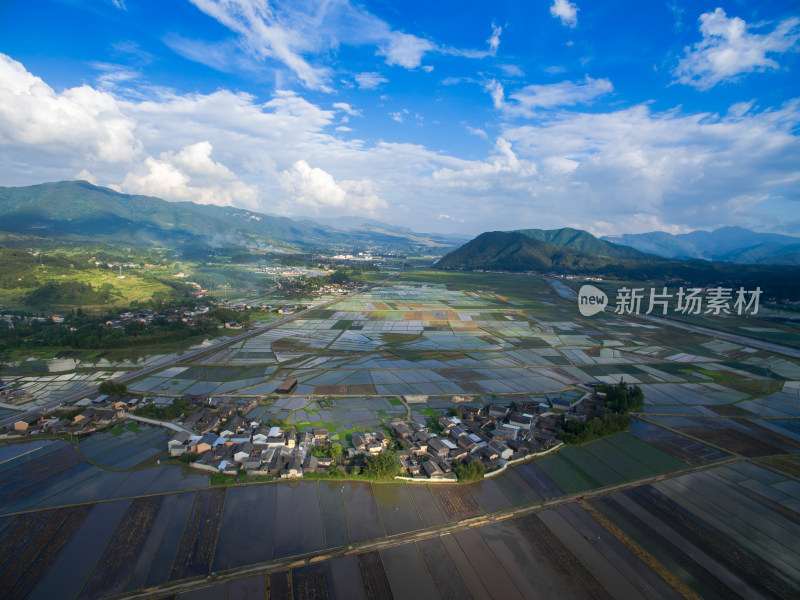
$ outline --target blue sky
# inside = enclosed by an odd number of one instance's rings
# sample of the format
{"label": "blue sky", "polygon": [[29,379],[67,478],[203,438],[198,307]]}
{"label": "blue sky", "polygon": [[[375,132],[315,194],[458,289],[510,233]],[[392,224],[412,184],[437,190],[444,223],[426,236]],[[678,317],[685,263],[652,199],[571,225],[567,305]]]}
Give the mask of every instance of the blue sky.
{"label": "blue sky", "polygon": [[419,230],[473,234],[493,229],[579,227],[600,234],[708,229],[729,225],[800,235],[800,8],[796,1],[756,2],[591,2],[579,0],[388,2],[228,0],[43,0],[0,3],[0,186],[79,178],[126,192],[225,205],[290,216],[362,215]]}

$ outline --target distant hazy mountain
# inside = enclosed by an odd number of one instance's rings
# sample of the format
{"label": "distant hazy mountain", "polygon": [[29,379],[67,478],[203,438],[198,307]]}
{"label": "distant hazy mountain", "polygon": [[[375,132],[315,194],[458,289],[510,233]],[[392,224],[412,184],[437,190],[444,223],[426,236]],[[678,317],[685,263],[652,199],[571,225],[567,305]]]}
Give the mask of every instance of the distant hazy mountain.
{"label": "distant hazy mountain", "polygon": [[623,234],[615,236],[604,236],[602,240],[631,247],[646,252],[669,258],[692,258],[749,264],[777,264],[796,265],[800,264],[800,237],[766,233],[759,233],[739,227],[723,227],[712,232],[698,231],[675,235],[663,232],[653,232],[641,234]]}
{"label": "distant hazy mountain", "polygon": [[389,224],[363,217],[353,216],[344,216],[332,218],[320,218],[316,217],[304,219],[300,222],[310,222],[326,227],[348,232],[355,240],[370,239],[386,240],[399,238],[406,239],[411,243],[429,246],[454,247],[464,243],[468,240],[468,236],[452,234],[426,233],[418,233],[408,228]]}
{"label": "distant hazy mountain", "polygon": [[124,194],[83,181],[66,181],[23,187],[0,187],[0,230],[20,235],[77,240],[87,239],[110,243],[119,242],[140,245],[231,247],[263,247],[271,244],[277,247],[309,248],[314,247],[351,247],[355,244],[363,244],[365,248],[376,248],[405,251],[422,248],[453,247],[459,242],[449,237],[415,233],[409,230],[380,229],[373,226],[340,228],[324,225],[307,220],[300,221],[236,208],[194,204],[190,202],[168,202],[159,198]]}

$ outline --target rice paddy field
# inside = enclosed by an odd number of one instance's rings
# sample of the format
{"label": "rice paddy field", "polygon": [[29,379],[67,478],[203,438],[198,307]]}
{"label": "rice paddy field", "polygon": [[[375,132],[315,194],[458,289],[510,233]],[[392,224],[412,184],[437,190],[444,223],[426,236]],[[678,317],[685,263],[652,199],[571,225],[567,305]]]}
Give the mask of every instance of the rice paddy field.
{"label": "rice paddy field", "polygon": [[[393,283],[348,298],[191,361],[178,361],[128,385],[138,395],[169,398],[188,393],[252,398],[257,403],[247,416],[251,421],[279,421],[301,429],[324,425],[340,441],[352,432],[376,430],[395,417],[422,423],[460,404],[582,398],[586,382],[626,382],[643,387],[646,405],[628,432],[558,451],[509,468],[494,477],[470,484],[381,483],[362,480],[309,480],[212,487],[209,475],[157,462],[166,455],[167,430],[138,423],[119,426],[73,443],[63,440],[34,440],[0,447],[0,596],[7,598],[108,598],[140,593],[149,598],[564,598],[797,597],[800,581],[797,535],[800,524],[800,360],[778,353],[610,313],[581,318],[574,301],[560,297],[547,282],[533,277],[412,272]],[[8,378],[45,398],[165,358],[163,354],[103,357],[95,364],[66,356],[17,361]],[[290,376],[300,383],[291,395],[276,395],[275,389]]]}
{"label": "rice paddy field", "polygon": [[[60,598],[97,598],[274,561],[282,558],[341,549],[351,545],[432,530],[473,518],[522,509],[577,492],[626,483],[686,468],[685,462],[629,434],[622,434],[511,468],[494,478],[466,485],[438,485],[321,480],[261,483],[224,488],[209,487],[209,478],[166,465],[147,463],[162,450],[167,436],[161,429],[136,424],[135,428],[95,435],[75,445],[55,439],[5,447],[0,459],[0,546],[5,563],[0,572],[10,597],[48,598],[58,590]],[[405,560],[427,574],[426,564],[445,551],[437,535],[427,541],[379,552],[380,561],[364,562],[366,570],[387,567],[388,586],[404,598],[407,584],[398,570]],[[483,551],[500,565],[511,551],[489,528],[454,536],[470,547],[486,536],[489,544]],[[326,565],[321,573],[291,572],[291,585],[305,586],[307,575],[318,585],[335,585]],[[437,564],[438,582],[429,582],[431,592],[442,585],[459,589],[470,584],[450,580]]]}

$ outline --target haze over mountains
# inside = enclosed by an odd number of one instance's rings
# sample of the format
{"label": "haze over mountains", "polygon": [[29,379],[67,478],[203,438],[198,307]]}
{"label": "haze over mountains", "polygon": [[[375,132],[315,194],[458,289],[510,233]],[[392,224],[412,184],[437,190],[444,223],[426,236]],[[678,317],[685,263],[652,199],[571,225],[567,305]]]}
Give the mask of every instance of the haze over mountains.
{"label": "haze over mountains", "polygon": [[[63,181],[23,187],[0,187],[0,232],[6,232],[5,238],[17,236],[77,241],[82,240],[140,245],[160,245],[179,248],[204,246],[209,248],[244,247],[255,249],[301,250],[313,248],[362,248],[406,252],[445,252],[458,248],[439,262],[441,267],[471,269],[596,271],[622,268],[630,274],[641,271],[637,265],[650,265],[645,271],[652,272],[654,263],[671,258],[672,262],[698,259],[758,265],[800,265],[800,237],[754,232],[736,227],[725,227],[712,232],[700,231],[677,235],[662,232],[596,237],[583,230],[567,228],[553,230],[523,229],[511,232],[487,232],[470,242],[460,236],[418,232],[356,216],[331,219],[317,218],[293,219],[231,207],[167,201],[153,197],[124,194],[83,181]],[[693,264],[692,270],[704,268],[699,264]],[[658,269],[667,274],[664,264]],[[688,267],[681,262],[682,273]]]}
{"label": "haze over mountains", "polygon": [[65,181],[22,187],[0,187],[0,230],[13,235],[76,241],[86,239],[102,242],[141,245],[161,245],[179,248],[190,246],[266,248],[273,245],[276,249],[307,249],[313,247],[353,247],[360,244],[367,248],[402,251],[451,248],[465,241],[463,237],[434,234],[422,234],[365,219],[352,218],[328,224],[307,219],[297,220],[237,208],[181,202],[170,202],[154,197],[124,194],[83,181]]}
{"label": "haze over mountains", "polygon": [[612,236],[603,236],[602,240],[631,247],[641,251],[655,254],[668,258],[693,258],[747,264],[771,264],[800,265],[800,237],[768,233],[759,233],[739,227],[723,227],[713,231],[695,231],[688,233],[675,235],[664,232],[654,232],[639,234],[623,234]]}

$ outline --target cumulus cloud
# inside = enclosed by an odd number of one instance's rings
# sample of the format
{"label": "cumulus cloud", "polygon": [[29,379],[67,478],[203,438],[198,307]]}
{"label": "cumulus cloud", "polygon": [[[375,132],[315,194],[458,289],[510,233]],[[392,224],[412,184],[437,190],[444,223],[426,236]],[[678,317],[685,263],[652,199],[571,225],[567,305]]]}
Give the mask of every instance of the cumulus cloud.
{"label": "cumulus cloud", "polygon": [[577,12],[579,9],[573,3],[568,0],[554,0],[550,8],[550,12],[552,16],[560,19],[563,25],[571,27],[575,27],[577,24]]}
{"label": "cumulus cloud", "polygon": [[511,144],[502,137],[496,139],[494,151],[495,155],[486,160],[468,161],[461,161],[457,168],[442,168],[433,173],[434,180],[445,181],[455,187],[466,187],[488,189],[499,181],[504,182],[510,182],[513,178],[513,186],[525,185],[527,179],[537,175],[537,165],[533,162],[519,159],[512,148]]}
{"label": "cumulus cloud", "polygon": [[699,226],[710,223],[730,223],[740,219],[756,218],[752,203],[731,201],[740,197],[760,198],[787,195],[796,197],[800,182],[800,144],[794,130],[800,123],[800,103],[792,101],[780,108],[755,114],[682,114],[677,110],[653,114],[646,105],[605,113],[579,113],[562,111],[541,123],[508,128],[502,133],[513,145],[521,159],[537,160],[547,167],[534,195],[541,203],[559,201],[563,213],[583,214],[585,218],[603,219],[602,212],[619,218],[619,230],[643,231],[631,216],[636,213],[651,215],[671,224]]}
{"label": "cumulus cloud", "polygon": [[[484,156],[471,160],[416,144],[366,141],[336,131],[347,111],[345,106],[323,108],[293,92],[278,92],[266,102],[244,93],[219,90],[209,94],[156,92],[146,99],[126,99],[86,86],[57,92],[17,63],[0,54],[0,174],[6,186],[78,177],[123,190],[179,200],[231,204],[269,213],[295,215],[371,214],[413,227],[421,223],[438,223],[443,230],[477,232],[482,230],[615,223],[615,231],[644,231],[656,222],[662,227],[710,227],[727,224],[786,230],[800,195],[800,100],[764,110],[755,103],[735,103],[721,113],[693,113],[681,108],[657,112],[646,104],[615,110],[580,110],[562,100],[545,102],[542,89],[530,95],[543,107],[532,121],[499,123],[493,145]],[[488,86],[501,106],[521,104],[513,97],[506,101],[501,83]],[[583,80],[568,98],[587,94]],[[437,219],[439,215],[459,216],[465,223]],[[401,110],[407,121],[418,118]]]}
{"label": "cumulus cloud", "polygon": [[136,122],[125,114],[113,96],[86,85],[57,92],[39,78],[29,73],[22,64],[0,53],[0,143],[5,147],[33,149],[56,156],[73,156],[77,160],[101,161],[115,163],[133,160],[143,150],[135,132]]}
{"label": "cumulus cloud", "polygon": [[384,56],[388,65],[396,65],[404,67],[408,69],[412,69],[420,66],[422,58],[425,53],[435,49],[435,45],[429,41],[412,35],[400,32],[392,32],[388,39],[379,47],[378,54]]}
{"label": "cumulus cloud", "polygon": [[704,13],[700,17],[700,31],[703,37],[701,41],[685,49],[685,54],[673,72],[678,82],[696,87],[701,90],[706,90],[724,81],[730,81],[745,73],[779,68],[778,62],[768,55],[779,54],[796,48],[800,35],[800,19],[795,17],[788,18],[780,22],[768,33],[752,33],[746,22],[738,17],[728,17],[722,8],[718,8],[713,12]]}
{"label": "cumulus cloud", "polygon": [[311,166],[303,159],[294,163],[290,169],[280,173],[280,183],[291,196],[294,201],[316,212],[322,209],[333,209],[340,214],[367,214],[374,215],[377,208],[386,208],[386,203],[378,197],[374,184],[368,180],[347,180],[338,185],[331,174],[320,168]]}
{"label": "cumulus cloud", "polygon": [[145,158],[143,165],[134,172],[129,172],[118,189],[122,191],[153,196],[175,201],[191,201],[197,203],[229,206],[234,205],[253,207],[257,205],[258,193],[254,186],[249,186],[238,180],[233,172],[227,167],[211,158],[212,146],[207,140],[183,147],[178,153],[163,152],[158,159],[149,156]]}

